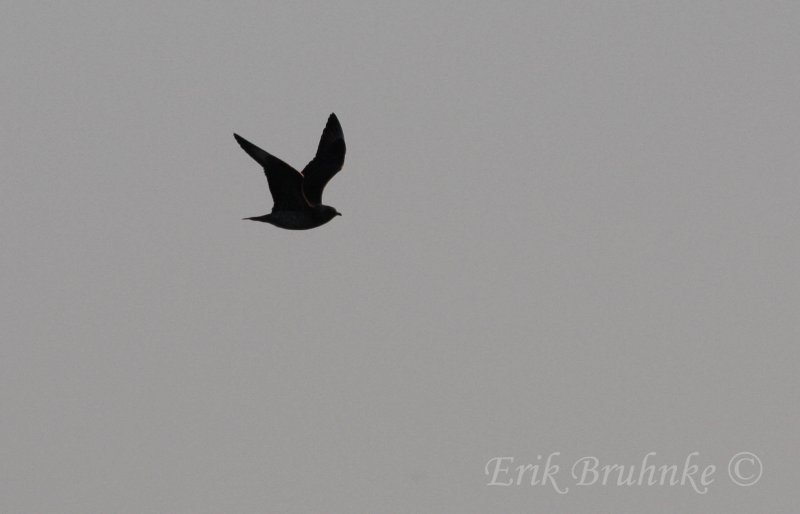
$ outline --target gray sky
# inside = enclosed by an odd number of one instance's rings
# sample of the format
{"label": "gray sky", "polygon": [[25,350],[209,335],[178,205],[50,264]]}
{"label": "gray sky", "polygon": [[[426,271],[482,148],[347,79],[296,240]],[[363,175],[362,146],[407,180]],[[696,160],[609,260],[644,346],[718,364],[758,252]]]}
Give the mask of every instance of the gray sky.
{"label": "gray sky", "polygon": [[[786,512],[800,503],[797,441],[800,284],[799,187],[800,129],[799,5],[789,2],[403,2],[297,2],[7,2],[0,17],[0,150],[1,178],[0,511],[19,513],[231,513],[744,512]],[[327,187],[324,200],[344,214],[313,232],[290,232],[240,219],[267,213],[272,205],[262,171],[232,140],[234,130],[298,168],[310,161],[329,112],[339,115],[349,147],[344,169]],[[686,487],[577,486],[568,469],[580,457],[595,456],[604,464],[638,465],[649,451],[657,464],[681,464],[695,450],[697,463],[718,468],[706,495]],[[491,457],[514,456],[518,465],[558,451],[560,495],[550,486],[489,487],[485,467]],[[754,452],[763,462],[763,478],[750,488],[734,486],[726,471],[730,457],[741,451]]]}

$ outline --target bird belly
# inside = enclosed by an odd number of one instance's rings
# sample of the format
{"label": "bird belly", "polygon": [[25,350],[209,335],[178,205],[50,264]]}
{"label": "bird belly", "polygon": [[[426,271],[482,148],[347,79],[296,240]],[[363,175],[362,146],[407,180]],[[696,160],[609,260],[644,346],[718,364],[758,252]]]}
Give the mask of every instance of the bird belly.
{"label": "bird belly", "polygon": [[270,215],[266,217],[265,221],[283,229],[294,230],[305,230],[317,227],[325,223],[309,211],[273,211]]}

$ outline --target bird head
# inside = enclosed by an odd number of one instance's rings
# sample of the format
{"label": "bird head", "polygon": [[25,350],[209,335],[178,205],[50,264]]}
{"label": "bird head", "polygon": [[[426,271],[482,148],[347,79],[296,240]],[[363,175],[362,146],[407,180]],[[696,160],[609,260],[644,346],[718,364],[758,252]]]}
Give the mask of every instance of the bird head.
{"label": "bird head", "polygon": [[341,214],[333,207],[325,205],[319,205],[317,208],[324,218],[328,220],[332,219],[336,216],[341,216]]}

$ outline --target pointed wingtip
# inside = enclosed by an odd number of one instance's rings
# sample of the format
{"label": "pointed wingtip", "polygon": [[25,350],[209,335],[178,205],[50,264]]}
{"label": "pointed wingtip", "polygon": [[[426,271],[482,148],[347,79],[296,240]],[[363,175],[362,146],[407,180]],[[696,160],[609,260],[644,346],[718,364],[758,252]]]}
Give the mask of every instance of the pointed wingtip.
{"label": "pointed wingtip", "polygon": [[234,137],[236,141],[240,146],[243,149],[250,154],[250,153],[255,146],[244,138],[234,132]]}
{"label": "pointed wingtip", "polygon": [[326,123],[326,130],[336,130],[341,132],[341,124],[337,117],[335,113],[331,113]]}

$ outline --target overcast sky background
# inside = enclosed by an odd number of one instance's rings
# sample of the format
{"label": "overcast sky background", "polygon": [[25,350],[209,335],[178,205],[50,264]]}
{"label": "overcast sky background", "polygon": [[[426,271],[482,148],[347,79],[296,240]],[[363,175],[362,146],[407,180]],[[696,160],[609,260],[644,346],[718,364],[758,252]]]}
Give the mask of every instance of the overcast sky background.
{"label": "overcast sky background", "polygon": [[[793,2],[558,2],[540,2],[40,2],[5,2],[0,15],[0,212],[2,277],[0,363],[0,512],[19,513],[226,513],[787,512],[800,503],[798,375],[800,324],[800,174],[800,6]],[[340,117],[348,147],[344,170],[326,188],[324,200],[344,214],[316,231],[291,232],[240,219],[267,213],[272,205],[262,171],[232,140],[235,131],[300,169],[311,159],[329,113]],[[680,464],[695,450],[698,464],[718,466],[708,495],[687,487],[575,487],[567,468],[580,456],[597,456],[603,463],[636,465],[652,450],[657,464]],[[487,487],[483,468],[491,457],[510,456],[525,464],[559,451],[561,496],[550,487]],[[758,454],[764,477],[752,487],[736,487],[726,475],[727,460],[740,450]]]}

